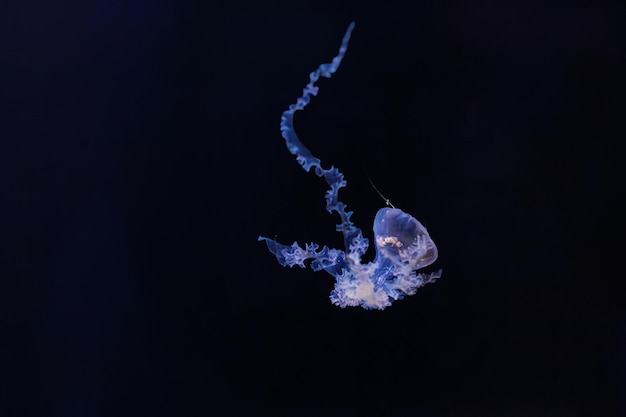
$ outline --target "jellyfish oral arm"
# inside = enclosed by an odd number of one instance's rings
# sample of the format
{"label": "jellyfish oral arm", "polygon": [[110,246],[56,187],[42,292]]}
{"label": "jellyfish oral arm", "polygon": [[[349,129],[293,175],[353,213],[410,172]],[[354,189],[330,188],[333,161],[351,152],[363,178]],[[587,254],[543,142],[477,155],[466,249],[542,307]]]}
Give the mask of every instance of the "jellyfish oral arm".
{"label": "jellyfish oral arm", "polygon": [[311,268],[315,271],[324,270],[336,278],[336,283],[330,297],[332,303],[341,307],[360,306],[366,309],[385,309],[394,301],[415,293],[418,288],[439,278],[442,271],[427,274],[416,274],[416,271],[433,263],[437,258],[437,248],[423,225],[413,217],[397,208],[383,208],[378,211],[374,223],[374,231],[376,255],[374,262],[363,265],[360,258],[368,250],[369,242],[362,232],[350,219],[351,213],[339,199],[339,190],[347,184],[342,173],[334,166],[324,170],[320,161],[305,147],[296,134],[293,124],[294,113],[305,108],[318,92],[318,87],[314,84],[322,77],[330,78],[338,69],[347,51],[354,23],[352,22],[346,31],[337,55],[328,63],[322,64],[309,75],[309,81],[303,91],[303,95],[282,114],[280,128],[287,147],[306,172],[315,167],[316,175],[324,178],[330,188],[326,193],[326,210],[338,213],[341,221],[335,229],[343,234],[345,250],[333,249],[313,243],[307,244],[303,248],[295,241],[290,247],[267,237],[259,237],[259,241],[265,241],[269,250],[282,266],[294,266],[305,267],[305,261],[311,261]]}
{"label": "jellyfish oral arm", "polygon": [[323,174],[319,159],[314,157],[311,153],[302,143],[299,139],[293,126],[293,118],[296,111],[303,110],[309,103],[312,96],[316,96],[319,90],[315,84],[321,76],[329,78],[337,71],[344,57],[347,50],[352,31],[355,25],[354,22],[351,22],[344,36],[338,53],[330,63],[321,64],[315,71],[311,72],[309,76],[310,80],[303,90],[303,95],[297,99],[296,103],[291,105],[282,113],[280,128],[288,149],[296,158],[305,171],[309,171],[311,167],[315,167],[317,176],[322,176]]}

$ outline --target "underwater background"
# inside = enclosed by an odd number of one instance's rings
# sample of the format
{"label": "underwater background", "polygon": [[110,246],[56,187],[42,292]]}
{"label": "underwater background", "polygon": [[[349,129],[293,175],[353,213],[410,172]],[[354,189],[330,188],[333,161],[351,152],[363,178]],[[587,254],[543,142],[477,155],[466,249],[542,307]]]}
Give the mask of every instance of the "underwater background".
{"label": "underwater background", "polygon": [[[7,0],[0,5],[0,313],[0,417],[203,416],[571,417],[626,416],[626,302],[623,290],[624,194],[623,154],[618,150],[625,137],[626,7],[618,2],[450,1],[331,2],[327,1],[208,2],[159,0],[26,2]],[[339,193],[370,242],[374,215],[385,204],[369,181],[397,207],[421,221],[437,245],[440,257],[427,271],[443,270],[441,279],[381,311],[334,307],[328,297],[335,281],[330,275],[299,268],[283,268],[257,236],[342,247],[338,215],[325,212],[325,181],[303,170],[286,148],[279,129],[281,113],[299,97],[311,71],[334,57],[349,22],[356,22],[348,50],[336,75],[319,81],[319,94],[293,121],[301,141],[328,167],[334,165],[343,171],[348,186]]]}

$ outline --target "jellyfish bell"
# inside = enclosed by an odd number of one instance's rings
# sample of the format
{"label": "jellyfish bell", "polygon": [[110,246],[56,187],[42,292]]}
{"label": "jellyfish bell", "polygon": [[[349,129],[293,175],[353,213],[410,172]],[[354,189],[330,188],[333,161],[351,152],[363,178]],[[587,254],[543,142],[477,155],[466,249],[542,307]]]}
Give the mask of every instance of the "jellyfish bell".
{"label": "jellyfish bell", "polygon": [[431,264],[437,259],[438,253],[435,245],[424,226],[415,218],[399,209],[386,207],[379,210],[374,221],[374,230],[377,258],[381,256],[389,259],[395,264],[400,263],[409,264],[413,269],[422,268]]}

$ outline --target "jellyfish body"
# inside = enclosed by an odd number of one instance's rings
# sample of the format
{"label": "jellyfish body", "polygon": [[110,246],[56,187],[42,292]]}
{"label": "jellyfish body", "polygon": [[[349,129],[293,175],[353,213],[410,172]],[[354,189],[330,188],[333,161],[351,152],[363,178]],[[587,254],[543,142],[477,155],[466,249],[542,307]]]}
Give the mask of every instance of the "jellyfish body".
{"label": "jellyfish body", "polygon": [[311,260],[311,266],[314,271],[324,270],[336,278],[335,287],[330,296],[332,303],[341,307],[358,306],[368,309],[384,309],[394,301],[415,293],[419,287],[434,281],[441,276],[441,271],[428,274],[416,274],[416,271],[433,263],[437,258],[437,249],[424,226],[415,218],[399,209],[386,207],[379,210],[374,220],[374,231],[376,256],[373,262],[362,264],[361,257],[369,248],[369,241],[350,220],[351,211],[346,211],[346,205],[338,199],[339,189],[346,186],[343,174],[336,168],[323,169],[320,160],[314,157],[299,139],[293,127],[293,118],[295,111],[301,110],[309,103],[311,96],[317,95],[318,89],[314,83],[322,76],[329,78],[337,70],[346,52],[354,24],[351,22],[344,36],[337,56],[329,63],[323,64],[310,74],[310,80],[303,90],[303,95],[283,113],[281,120],[281,131],[288,149],[307,172],[314,166],[316,175],[324,178],[330,187],[326,194],[326,207],[329,212],[337,212],[342,220],[335,229],[343,233],[345,251],[324,246],[320,249],[317,243],[306,244],[303,249],[296,241],[290,247],[267,237],[259,237],[260,241],[265,241],[270,252],[274,254],[281,265],[305,267],[305,261]]}

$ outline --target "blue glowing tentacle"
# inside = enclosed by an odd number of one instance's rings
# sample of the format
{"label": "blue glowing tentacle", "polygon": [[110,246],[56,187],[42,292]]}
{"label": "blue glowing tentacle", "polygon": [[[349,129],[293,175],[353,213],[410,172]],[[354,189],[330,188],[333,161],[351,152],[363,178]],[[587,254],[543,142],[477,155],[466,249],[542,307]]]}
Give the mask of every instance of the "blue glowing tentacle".
{"label": "blue glowing tentacle", "polygon": [[321,64],[316,70],[310,73],[310,80],[303,90],[303,95],[282,114],[280,128],[288,149],[296,158],[305,171],[309,172],[313,166],[317,175],[323,177],[331,188],[326,194],[326,207],[329,212],[336,211],[341,219],[341,223],[337,227],[337,231],[343,232],[346,250],[353,252],[360,257],[367,249],[368,244],[367,239],[363,238],[361,230],[354,225],[350,219],[352,212],[346,210],[346,205],[338,199],[339,189],[346,186],[343,174],[336,168],[332,166],[327,170],[323,169],[320,160],[312,155],[308,148],[302,144],[295,131],[293,124],[293,118],[296,111],[303,110],[310,101],[311,96],[316,96],[319,90],[315,84],[321,76],[328,78],[338,69],[347,50],[351,34],[355,24],[352,22],[347,29],[337,54],[330,63]]}
{"label": "blue glowing tentacle", "polygon": [[336,72],[347,50],[351,34],[355,24],[351,22],[343,38],[338,54],[333,59],[331,63],[322,64],[314,71],[310,73],[310,80],[303,90],[303,95],[297,99],[296,103],[289,106],[288,110],[284,111],[282,115],[280,128],[287,147],[304,169],[309,173],[310,167],[315,167],[317,176],[323,176],[323,170],[320,164],[320,160],[312,155],[310,151],[305,147],[299,139],[295,131],[293,124],[293,117],[296,111],[303,110],[310,101],[311,95],[316,96],[319,89],[315,84],[321,76],[329,78]]}

